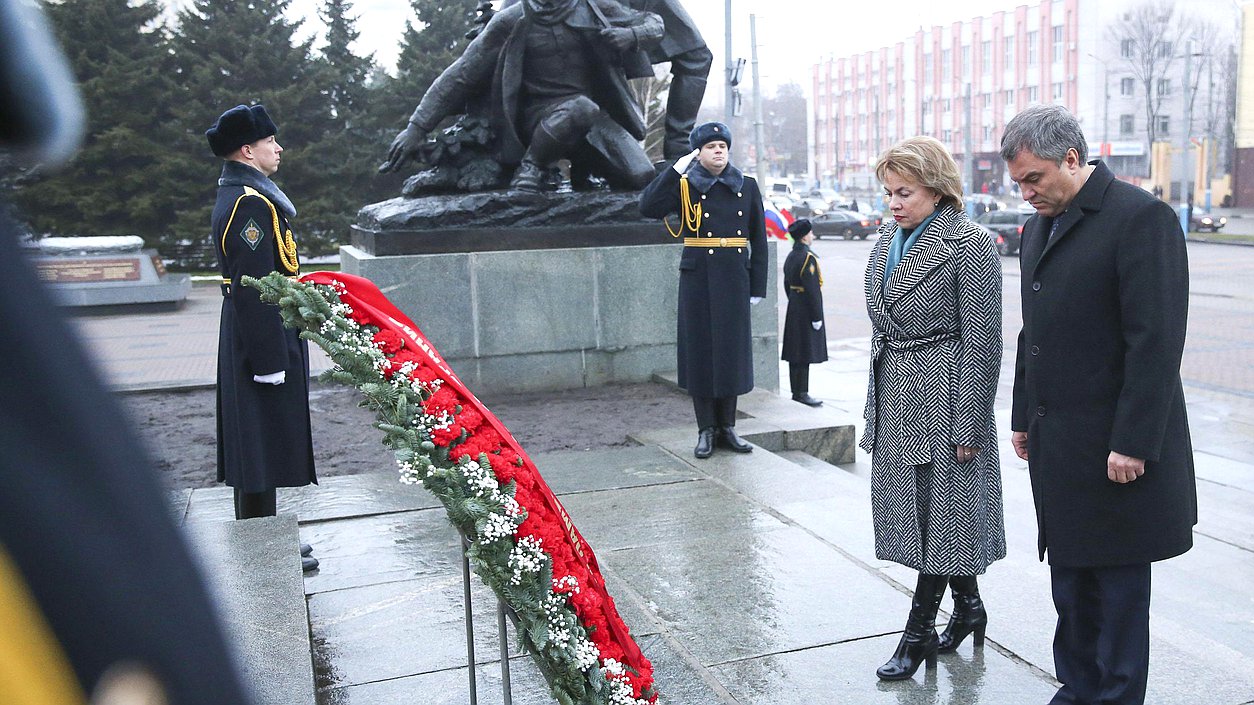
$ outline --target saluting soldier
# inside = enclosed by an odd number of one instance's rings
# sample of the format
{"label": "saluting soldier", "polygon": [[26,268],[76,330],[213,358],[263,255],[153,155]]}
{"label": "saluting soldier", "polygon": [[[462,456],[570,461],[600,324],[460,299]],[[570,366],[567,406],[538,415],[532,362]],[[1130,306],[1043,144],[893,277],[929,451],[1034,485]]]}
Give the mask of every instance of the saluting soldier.
{"label": "saluting soldier", "polygon": [[809,365],[823,362],[828,359],[821,288],[823,281],[817,255],[809,248],[815,238],[809,219],[799,219],[789,226],[788,231],[795,241],[783,267],[784,286],[788,301],[782,340],[782,359],[789,363],[792,400],[814,407],[821,406],[823,402],[809,395]]}
{"label": "saluting soldier", "polygon": [[745,454],[753,449],[734,432],[737,396],[749,392],[754,386],[751,340],[750,305],[758,303],[766,294],[768,260],[762,196],[755,180],[728,163],[732,134],[725,124],[710,121],[693,129],[688,142],[692,151],[658,174],[641,194],[640,211],[646,217],[660,218],[679,213],[679,232],[671,231],[675,237],[683,237],[678,298],[677,362],[678,382],[692,397],[699,430],[694,456],[708,458],[717,444]]}
{"label": "saluting soldier", "polygon": [[[276,140],[277,127],[262,105],[239,105],[223,113],[205,134],[214,153],[225,160],[212,219],[212,229],[222,276],[223,305],[220,325],[217,392],[218,480],[234,488],[236,518],[242,519],[276,514],[276,488],[302,486],[317,482],[312,447],[308,397],[309,361],[307,342],[283,325],[278,308],[260,300],[258,290],[240,285],[241,276],[262,277],[275,271],[294,277],[300,272],[297,250],[289,222],[297,214],[292,202],[269,177],[278,170],[283,150]],[[303,569],[312,571],[318,564],[306,544],[301,547]]]}

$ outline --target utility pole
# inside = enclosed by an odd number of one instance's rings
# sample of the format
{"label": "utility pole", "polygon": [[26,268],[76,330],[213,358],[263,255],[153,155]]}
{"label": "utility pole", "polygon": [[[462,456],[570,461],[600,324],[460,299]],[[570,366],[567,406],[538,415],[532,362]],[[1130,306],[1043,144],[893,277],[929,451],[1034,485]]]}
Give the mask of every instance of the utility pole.
{"label": "utility pole", "polygon": [[724,121],[730,129],[734,113],[734,93],[735,87],[733,83],[735,68],[732,50],[732,0],[725,0],[725,102]]}
{"label": "utility pole", "polygon": [[[972,133],[973,129],[972,116],[971,83],[967,82],[965,86],[964,107],[964,156],[966,167],[966,184],[964,184],[964,190],[967,195],[973,194],[975,186],[975,161],[973,153],[973,142]],[[974,201],[966,208],[968,216],[974,216]]]}
{"label": "utility pole", "polygon": [[1191,104],[1189,87],[1190,81],[1192,52],[1191,47],[1192,41],[1187,41],[1184,57],[1184,78],[1181,89],[1184,103],[1183,123],[1181,127],[1183,151],[1182,157],[1183,163],[1183,170],[1181,183],[1183,200],[1187,200],[1187,206],[1192,207],[1192,195],[1190,167],[1192,146],[1190,142],[1191,112]]}
{"label": "utility pole", "polygon": [[762,106],[757,45],[756,38],[756,15],[751,13],[750,21],[751,64],[753,83],[754,118],[754,132],[755,148],[757,155],[755,173],[757,181],[764,189],[766,184],[765,171],[766,154],[764,148]]}

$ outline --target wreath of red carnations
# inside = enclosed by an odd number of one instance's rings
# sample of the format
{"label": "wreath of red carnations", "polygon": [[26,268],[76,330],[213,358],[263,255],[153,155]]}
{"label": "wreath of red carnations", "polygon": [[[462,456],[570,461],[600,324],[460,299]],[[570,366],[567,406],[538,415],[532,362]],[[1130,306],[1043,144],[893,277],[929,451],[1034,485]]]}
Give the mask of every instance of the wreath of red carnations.
{"label": "wreath of red carnations", "polygon": [[301,336],[323,347],[338,367],[327,375],[333,380],[357,386],[377,413],[385,444],[394,450],[403,483],[423,485],[442,500],[451,522],[470,540],[467,554],[477,574],[514,610],[520,641],[533,655],[559,703],[605,703],[609,705],[648,705],[656,702],[651,663],[638,649],[609,596],[594,554],[536,468],[506,428],[460,381],[420,330],[367,279],[340,273],[316,272],[294,282],[276,274],[244,282],[261,290],[263,299],[279,305],[285,324],[302,330]]}

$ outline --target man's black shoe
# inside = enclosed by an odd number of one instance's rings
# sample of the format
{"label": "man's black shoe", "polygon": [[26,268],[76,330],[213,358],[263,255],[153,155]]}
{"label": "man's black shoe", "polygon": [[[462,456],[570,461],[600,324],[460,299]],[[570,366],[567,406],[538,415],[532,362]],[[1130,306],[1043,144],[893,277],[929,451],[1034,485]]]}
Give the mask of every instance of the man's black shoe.
{"label": "man's black shoe", "polygon": [[302,571],[307,573],[318,569],[319,563],[318,559],[311,556],[301,557]]}
{"label": "man's black shoe", "polygon": [[792,399],[797,402],[813,407],[818,407],[823,405],[822,401],[814,398],[807,393],[803,393],[799,394],[793,394]]}
{"label": "man's black shoe", "polygon": [[694,450],[694,456],[699,459],[704,459],[711,456],[714,448],[715,440],[715,429],[712,427],[699,430],[698,440]]}
{"label": "man's black shoe", "polygon": [[300,543],[300,555],[303,557],[307,557],[312,554],[313,548],[310,544],[306,543]]}
{"label": "man's black shoe", "polygon": [[753,446],[739,438],[731,425],[720,428],[719,439],[724,446],[738,453],[748,453],[753,450]]}

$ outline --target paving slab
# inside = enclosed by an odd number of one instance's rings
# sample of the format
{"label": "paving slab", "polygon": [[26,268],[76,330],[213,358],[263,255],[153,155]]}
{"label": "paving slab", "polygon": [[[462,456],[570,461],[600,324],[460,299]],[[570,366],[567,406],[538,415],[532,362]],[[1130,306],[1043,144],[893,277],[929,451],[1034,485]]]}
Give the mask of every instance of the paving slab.
{"label": "paving slab", "polygon": [[880,681],[873,673],[891,654],[898,640],[896,634],[747,659],[711,667],[741,704],[748,705],[812,705],[816,703],[860,705],[889,704],[929,705],[945,703],[955,705],[1006,705],[1018,703],[1045,703],[1054,694],[1055,686],[1035,673],[1031,668],[988,648],[941,656],[933,669],[924,668],[910,680],[895,682]]}

